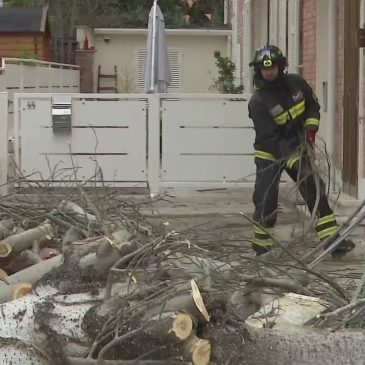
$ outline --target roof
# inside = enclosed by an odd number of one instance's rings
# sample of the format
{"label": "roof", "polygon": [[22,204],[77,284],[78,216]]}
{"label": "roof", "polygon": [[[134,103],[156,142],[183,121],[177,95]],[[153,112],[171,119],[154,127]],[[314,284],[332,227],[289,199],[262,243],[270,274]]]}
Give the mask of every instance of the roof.
{"label": "roof", "polygon": [[46,20],[48,8],[47,7],[41,8],[10,8],[0,7],[0,33],[13,33],[36,32],[44,32],[46,25]]}

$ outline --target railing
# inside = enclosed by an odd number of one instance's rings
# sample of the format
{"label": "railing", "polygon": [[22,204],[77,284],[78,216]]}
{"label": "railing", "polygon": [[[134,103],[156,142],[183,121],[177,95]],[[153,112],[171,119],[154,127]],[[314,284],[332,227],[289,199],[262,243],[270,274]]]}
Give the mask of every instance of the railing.
{"label": "railing", "polygon": [[2,58],[0,64],[0,91],[19,92],[79,92],[79,66],[30,59],[14,58]]}

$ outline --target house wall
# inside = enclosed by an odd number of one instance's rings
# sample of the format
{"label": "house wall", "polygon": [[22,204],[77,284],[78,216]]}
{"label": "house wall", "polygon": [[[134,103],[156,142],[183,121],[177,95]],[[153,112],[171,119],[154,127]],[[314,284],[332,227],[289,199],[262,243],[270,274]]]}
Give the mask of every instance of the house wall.
{"label": "house wall", "polygon": [[[167,47],[181,49],[181,86],[179,92],[212,92],[211,87],[213,83],[213,79],[217,77],[217,70],[213,54],[215,50],[220,50],[223,56],[227,56],[227,36],[220,36],[214,35],[210,36],[188,35],[171,35],[167,34]],[[97,85],[97,71],[99,64],[103,73],[112,73],[115,64],[118,69],[118,76],[123,86],[128,77],[129,87],[128,92],[141,91],[137,88],[138,74],[138,64],[137,55],[138,49],[146,49],[146,43],[147,35],[122,35],[113,34],[108,35],[109,41],[105,42],[103,35],[94,35],[95,52],[94,63],[94,84]]]}
{"label": "house wall", "polygon": [[33,58],[35,57],[41,60],[50,61],[51,59],[51,42],[50,37],[42,34],[22,34],[0,34],[0,57],[8,57]]}
{"label": "house wall", "polygon": [[301,20],[302,24],[302,66],[303,64],[302,73],[303,77],[307,80],[314,90],[316,89],[316,34],[317,12],[317,0],[302,0]]}

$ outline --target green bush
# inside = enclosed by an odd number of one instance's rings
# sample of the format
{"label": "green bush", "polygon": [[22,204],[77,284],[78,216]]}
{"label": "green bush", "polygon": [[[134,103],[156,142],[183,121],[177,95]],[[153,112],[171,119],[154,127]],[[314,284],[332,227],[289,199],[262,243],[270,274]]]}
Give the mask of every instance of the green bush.
{"label": "green bush", "polygon": [[214,80],[213,88],[221,93],[226,94],[239,94],[243,92],[244,88],[242,84],[236,86],[234,80],[234,76],[236,69],[236,65],[227,57],[223,57],[220,51],[215,51],[214,54],[216,61],[215,63],[218,69],[218,79]]}

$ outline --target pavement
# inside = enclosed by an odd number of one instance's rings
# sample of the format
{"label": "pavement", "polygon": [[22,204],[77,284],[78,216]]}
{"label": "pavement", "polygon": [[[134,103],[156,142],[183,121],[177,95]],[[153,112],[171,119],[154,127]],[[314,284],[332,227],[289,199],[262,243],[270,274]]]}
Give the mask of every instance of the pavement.
{"label": "pavement", "polygon": [[[252,202],[253,187],[249,187],[239,188],[211,189],[207,190],[181,189],[170,190],[159,198],[151,199],[145,196],[133,195],[125,198],[139,204],[140,212],[152,222],[158,225],[160,224],[184,233],[190,241],[195,243],[222,240],[233,242],[238,247],[242,242],[242,249],[249,249],[247,238],[252,236],[251,223],[244,218],[240,213],[252,217],[255,208]],[[339,283],[351,291],[355,289],[365,267],[365,226],[361,225],[351,236],[356,244],[356,248],[342,259],[333,259],[330,255],[317,268],[336,278]],[[295,188],[288,184],[280,187],[278,221],[275,232],[277,238],[282,242],[288,242],[302,233],[307,228],[310,216],[303,205],[297,203],[298,196]],[[311,234],[305,241],[297,243],[294,249],[302,255],[315,247],[319,243],[311,229]],[[357,205],[353,201],[343,210],[343,205],[337,204],[335,211],[338,215],[340,222],[344,221],[350,213],[356,209]]]}

